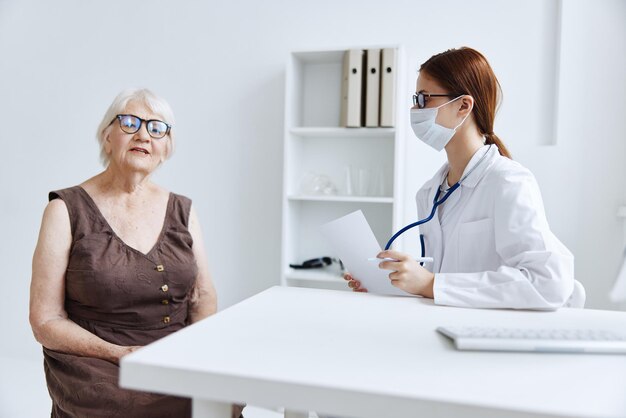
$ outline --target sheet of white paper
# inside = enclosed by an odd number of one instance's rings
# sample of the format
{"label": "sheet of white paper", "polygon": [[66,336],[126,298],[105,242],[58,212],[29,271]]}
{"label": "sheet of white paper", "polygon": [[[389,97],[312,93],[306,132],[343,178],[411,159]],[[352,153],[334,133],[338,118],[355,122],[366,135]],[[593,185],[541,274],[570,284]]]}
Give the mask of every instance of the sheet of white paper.
{"label": "sheet of white paper", "polygon": [[621,267],[616,280],[610,293],[610,300],[613,302],[622,302],[626,301],[626,253],[623,258]]}
{"label": "sheet of white paper", "polygon": [[361,210],[325,224],[321,228],[322,233],[329,242],[336,255],[340,258],[352,276],[359,280],[364,288],[372,293],[394,295],[412,296],[411,295],[391,285],[388,275],[390,271],[380,269],[376,263],[369,262],[368,258],[376,256],[381,250],[379,245]]}

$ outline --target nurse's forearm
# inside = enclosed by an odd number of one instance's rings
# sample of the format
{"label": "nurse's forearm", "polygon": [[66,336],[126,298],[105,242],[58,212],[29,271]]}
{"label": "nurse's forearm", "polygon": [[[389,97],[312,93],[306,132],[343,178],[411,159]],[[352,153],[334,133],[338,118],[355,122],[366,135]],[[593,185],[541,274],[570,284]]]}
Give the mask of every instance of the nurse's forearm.
{"label": "nurse's forearm", "polygon": [[572,291],[573,285],[573,277],[549,277],[537,274],[536,270],[533,275],[518,268],[505,266],[501,266],[497,271],[490,271],[470,273],[438,273],[435,283],[435,303],[444,305],[453,306],[479,308],[546,309],[556,309],[562,306],[567,300]]}

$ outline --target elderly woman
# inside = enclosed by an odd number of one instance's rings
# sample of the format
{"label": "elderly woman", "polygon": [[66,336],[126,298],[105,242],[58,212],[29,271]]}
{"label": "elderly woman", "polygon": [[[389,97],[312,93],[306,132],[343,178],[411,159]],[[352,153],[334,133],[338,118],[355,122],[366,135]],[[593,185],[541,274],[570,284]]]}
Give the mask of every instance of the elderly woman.
{"label": "elderly woman", "polygon": [[[167,191],[151,181],[151,175],[171,154],[174,147],[173,114],[168,104],[147,89],[125,90],[117,96],[104,116],[97,133],[106,170],[76,186],[50,193],[33,259],[30,307],[30,321],[35,337],[43,345],[46,380],[52,398],[52,417],[120,416],[129,417],[182,417],[191,415],[190,399],[125,390],[118,387],[119,361],[124,355],[216,312],[216,295],[208,269],[199,223],[190,199]],[[239,417],[239,410],[233,407],[233,414]]]}

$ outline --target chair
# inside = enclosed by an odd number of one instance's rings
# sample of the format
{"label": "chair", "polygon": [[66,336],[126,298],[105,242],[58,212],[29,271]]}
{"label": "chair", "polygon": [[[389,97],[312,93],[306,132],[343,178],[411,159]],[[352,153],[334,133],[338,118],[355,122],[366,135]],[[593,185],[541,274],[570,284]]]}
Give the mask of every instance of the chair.
{"label": "chair", "polygon": [[582,309],[584,306],[586,298],[586,292],[582,284],[578,281],[574,279],[574,288],[572,293],[569,298],[563,306],[565,307]]}

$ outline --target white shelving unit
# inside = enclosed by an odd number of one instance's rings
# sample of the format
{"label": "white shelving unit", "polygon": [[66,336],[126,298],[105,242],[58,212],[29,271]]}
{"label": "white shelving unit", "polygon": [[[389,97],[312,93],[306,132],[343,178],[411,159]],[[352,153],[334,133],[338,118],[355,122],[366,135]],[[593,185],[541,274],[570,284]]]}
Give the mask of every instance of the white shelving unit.
{"label": "white shelving unit", "polygon": [[[299,264],[308,259],[334,255],[319,231],[321,225],[357,210],[362,210],[382,248],[393,232],[401,227],[402,191],[403,132],[408,114],[403,82],[404,56],[403,50],[399,45],[354,47],[358,49],[379,48],[397,48],[396,77],[396,119],[394,128],[340,128],[340,113],[343,54],[347,48],[329,51],[312,51],[292,52],[289,56],[286,70],[282,232],[281,283],[287,286],[300,286],[339,289],[348,289],[336,265],[322,269],[298,270],[290,268],[288,264]],[[305,184],[318,175],[326,176],[335,186],[336,194],[312,194]],[[353,194],[347,194],[346,177],[348,166],[352,176]],[[367,190],[358,186],[361,178],[369,185]],[[394,248],[403,249],[401,243]]]}

